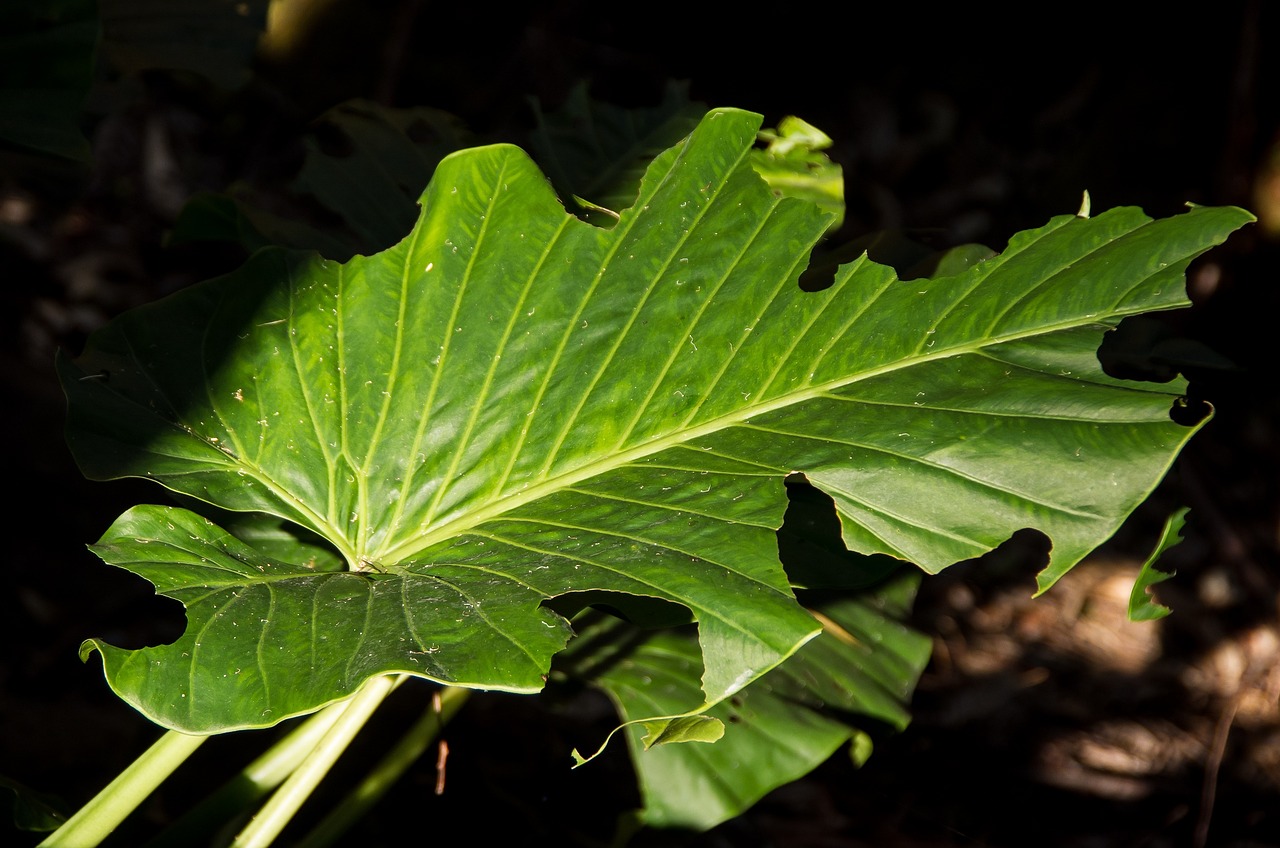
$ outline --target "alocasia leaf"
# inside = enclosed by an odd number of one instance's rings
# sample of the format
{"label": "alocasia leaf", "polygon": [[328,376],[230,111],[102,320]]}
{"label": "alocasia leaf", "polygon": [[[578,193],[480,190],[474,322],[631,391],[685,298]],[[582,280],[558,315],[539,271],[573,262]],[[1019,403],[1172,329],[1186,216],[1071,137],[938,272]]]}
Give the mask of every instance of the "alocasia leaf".
{"label": "alocasia leaf", "polygon": [[0,789],[5,790],[0,795],[11,795],[12,819],[13,826],[21,830],[44,832],[55,830],[67,820],[66,804],[62,799],[35,791],[16,781],[0,774]]}
{"label": "alocasia leaf", "polygon": [[140,507],[121,517],[96,548],[108,562],[132,569],[187,605],[188,629],[175,644],[128,652],[93,639],[114,689],[161,724],[196,734],[270,724],[351,694],[368,676],[399,671],[472,687],[535,692],[570,628],[544,601],[594,590],[646,596],[685,606],[698,622],[704,703],[720,702],[790,656],[820,628],[792,597],[773,537],[786,505],[783,480],[796,471],[834,499],[849,549],[908,559],[931,571],[989,550],[1022,526],[1042,529],[1055,541],[1044,588],[1108,535],[1156,483],[1192,431],[1167,414],[1184,387],[1125,383],[1103,375],[1094,354],[1102,334],[1125,315],[1183,305],[1185,263],[1250,219],[1239,209],[1199,209],[1159,222],[1126,208],[1087,219],[1068,216],[1013,238],[1006,252],[954,277],[906,282],[864,258],[841,268],[831,288],[805,293],[795,283],[830,219],[807,202],[773,196],[748,163],[759,116],[719,109],[649,167],[634,205],[608,230],[567,215],[536,166],[517,148],[496,144],[443,159],[423,197],[418,225],[393,249],[342,263],[280,250],[261,251],[242,269],[128,314],[94,336],[82,358],[59,364],[70,401],[69,441],[85,473],[97,479],[139,475],[228,510],[269,512],[326,538],[353,572],[332,574],[269,558],[185,510]]}

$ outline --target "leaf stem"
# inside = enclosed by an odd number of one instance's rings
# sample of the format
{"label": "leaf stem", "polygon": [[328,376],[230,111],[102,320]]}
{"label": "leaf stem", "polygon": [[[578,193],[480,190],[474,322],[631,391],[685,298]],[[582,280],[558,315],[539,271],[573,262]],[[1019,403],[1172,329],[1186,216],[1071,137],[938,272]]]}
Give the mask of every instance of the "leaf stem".
{"label": "leaf stem", "polygon": [[183,848],[196,844],[237,815],[248,810],[293,773],[351,704],[350,699],[331,705],[307,718],[222,786],[189,811],[148,844],[146,848]]}
{"label": "leaf stem", "polygon": [[87,848],[98,845],[208,738],[168,731],[55,832],[39,844],[38,848]]}
{"label": "leaf stem", "polygon": [[427,748],[470,695],[471,690],[457,687],[446,687],[438,692],[438,697],[390,751],[346,797],[343,801],[324,818],[294,848],[327,848],[375,805]]}
{"label": "leaf stem", "polygon": [[369,679],[348,703],[347,707],[311,752],[241,832],[232,844],[230,848],[266,848],[285,827],[385,697],[401,682],[402,676],[384,676]]}

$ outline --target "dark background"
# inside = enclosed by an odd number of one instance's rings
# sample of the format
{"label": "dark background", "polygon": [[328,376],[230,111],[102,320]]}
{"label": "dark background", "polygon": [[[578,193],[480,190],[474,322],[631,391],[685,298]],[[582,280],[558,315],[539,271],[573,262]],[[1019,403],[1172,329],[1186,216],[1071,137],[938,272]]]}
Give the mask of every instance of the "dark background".
{"label": "dark background", "polygon": [[[485,139],[518,138],[532,123],[529,94],[551,109],[584,79],[597,99],[625,106],[655,105],[667,80],[688,80],[695,100],[763,112],[767,126],[795,113],[828,132],[846,175],[847,235],[903,227],[939,246],[977,240],[999,249],[1012,233],[1077,209],[1087,188],[1095,210],[1138,204],[1153,216],[1176,214],[1186,202],[1245,205],[1263,219],[1193,266],[1189,280],[1195,308],[1166,319],[1167,330],[1209,345],[1233,364],[1192,370],[1192,392],[1217,408],[1160,490],[1110,545],[1033,603],[1035,555],[1012,548],[925,581],[916,620],[938,645],[916,700],[917,721],[857,771],[842,755],[711,834],[642,834],[634,844],[826,846],[1280,846],[1280,671],[1275,344],[1280,206],[1280,7],[1263,2],[1223,2],[1182,14],[1161,6],[1087,2],[1000,14],[970,6],[782,4],[761,13],[738,7],[532,3],[512,12],[478,4],[337,0],[313,4],[287,45],[263,54],[238,84],[162,69],[135,70],[104,49],[82,120],[94,157],[82,167],[12,157],[0,175],[0,268],[5,324],[0,359],[8,469],[6,591],[0,594],[0,772],[80,805],[159,734],[106,690],[96,658],[80,665],[76,647],[88,635],[135,647],[173,635],[182,615],[141,580],[105,567],[84,549],[128,506],[164,498],[142,482],[85,483],[61,443],[63,404],[51,367],[55,348],[77,351],[87,333],[120,311],[234,266],[235,251],[166,249],[163,238],[187,196],[243,179],[284,180],[299,162],[299,139],[320,112],[351,97],[450,110]],[[637,802],[620,746],[606,761],[570,773],[567,751],[609,724],[595,705],[556,711],[541,698],[477,697],[448,732],[453,753],[445,796],[433,796],[434,764],[424,761],[347,845],[414,844],[450,834],[488,841],[544,837],[568,844],[608,845],[616,815]],[[1177,612],[1159,624],[1124,623],[1123,598],[1165,515],[1180,504],[1192,506],[1185,543],[1170,554],[1179,575],[1157,591]],[[211,742],[120,838],[126,846],[182,810],[183,798],[241,765],[258,747],[252,734]],[[387,710],[410,716],[422,691],[397,695]],[[0,829],[0,844],[32,845],[37,839]]]}

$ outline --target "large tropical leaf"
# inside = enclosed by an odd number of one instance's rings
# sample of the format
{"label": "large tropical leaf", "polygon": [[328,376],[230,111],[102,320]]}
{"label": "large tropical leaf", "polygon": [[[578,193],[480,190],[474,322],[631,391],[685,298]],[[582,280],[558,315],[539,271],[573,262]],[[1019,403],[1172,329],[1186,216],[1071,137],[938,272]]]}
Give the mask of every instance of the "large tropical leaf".
{"label": "large tropical leaf", "polygon": [[1125,315],[1182,305],[1185,263],[1249,219],[1242,210],[1201,208],[1161,222],[1125,208],[1091,219],[1064,217],[1013,239],[1005,253],[953,278],[905,282],[864,258],[843,267],[829,289],[803,293],[795,283],[829,218],[804,201],[773,196],[747,162],[760,118],[727,109],[710,113],[688,139],[652,162],[635,204],[607,231],[568,216],[531,160],[513,146],[480,147],[444,159],[423,196],[419,224],[398,246],[345,264],[278,250],[259,252],[243,269],[127,315],[95,336],[82,358],[59,364],[70,399],[69,441],[85,472],[95,478],[142,476],[229,510],[269,512],[328,539],[353,571],[333,574],[271,559],[186,510],[140,507],[121,517],[96,548],[107,561],[132,569],[187,606],[188,629],[175,644],[127,652],[95,639],[113,688],[160,723],[193,733],[270,724],[349,694],[371,675],[403,671],[459,685],[535,692],[570,628],[544,601],[599,590],[657,598],[686,607],[698,622],[705,702],[722,701],[791,655],[820,628],[794,600],[775,552],[787,474],[799,472],[834,499],[849,549],[903,557],[931,571],[991,549],[1019,527],[1039,527],[1055,541],[1044,587],[1108,535],[1157,482],[1191,432],[1167,414],[1184,387],[1124,383],[1102,375],[1094,354],[1103,333]]}

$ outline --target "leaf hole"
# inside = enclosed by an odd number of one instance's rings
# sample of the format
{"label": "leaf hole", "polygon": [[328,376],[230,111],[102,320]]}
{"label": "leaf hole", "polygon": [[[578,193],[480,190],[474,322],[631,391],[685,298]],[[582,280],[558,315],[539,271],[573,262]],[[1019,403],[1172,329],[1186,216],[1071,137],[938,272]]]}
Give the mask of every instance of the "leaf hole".
{"label": "leaf hole", "polygon": [[898,560],[882,555],[864,555],[849,551],[842,540],[841,525],[833,499],[810,483],[804,475],[797,473],[787,477],[785,482],[788,502],[782,525],[776,533],[780,558],[791,585],[797,588],[859,588],[879,582],[903,564]]}
{"label": "leaf hole", "polygon": [[586,590],[566,593],[544,601],[543,606],[566,618],[571,618],[587,608],[602,612],[642,628],[651,629],[667,628],[692,623],[693,613],[685,606],[659,597],[636,595],[606,590]]}

